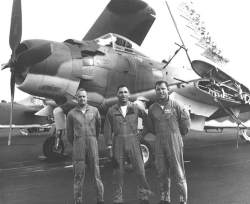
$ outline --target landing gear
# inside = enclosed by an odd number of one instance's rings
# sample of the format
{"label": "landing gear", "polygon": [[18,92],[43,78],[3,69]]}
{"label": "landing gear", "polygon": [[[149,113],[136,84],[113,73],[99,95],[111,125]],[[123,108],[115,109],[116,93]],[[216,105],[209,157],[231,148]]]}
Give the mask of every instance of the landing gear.
{"label": "landing gear", "polygon": [[58,146],[58,148],[56,148],[56,137],[52,136],[52,137],[47,138],[44,143],[43,146],[43,150],[44,156],[46,156],[48,158],[53,158],[51,159],[58,158],[59,158],[63,156],[64,150],[64,144],[61,139]]}
{"label": "landing gear", "polygon": [[241,129],[241,132],[239,136],[240,136],[242,140],[244,140],[249,143],[250,143],[250,137],[247,131],[247,129]]}
{"label": "landing gear", "polygon": [[62,142],[62,138],[64,131],[65,133],[66,125],[66,116],[63,109],[60,107],[58,107],[53,110],[53,113],[55,121],[55,125],[56,127],[53,133],[53,136],[46,139],[43,145],[43,152],[45,157],[50,158],[59,158],[63,156],[64,150],[64,143]]}
{"label": "landing gear", "polygon": [[140,140],[141,145],[141,149],[143,158],[144,164],[145,169],[149,168],[152,164],[153,160],[153,152],[151,146],[147,140],[143,139]]}

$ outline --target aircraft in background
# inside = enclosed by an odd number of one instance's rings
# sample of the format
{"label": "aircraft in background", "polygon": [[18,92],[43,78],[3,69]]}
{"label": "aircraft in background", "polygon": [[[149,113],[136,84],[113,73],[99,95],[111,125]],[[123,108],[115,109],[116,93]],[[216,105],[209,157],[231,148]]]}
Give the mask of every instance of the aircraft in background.
{"label": "aircraft in background", "polygon": [[[27,135],[30,133],[47,132],[51,129],[53,122],[54,124],[53,118],[46,116],[47,117],[39,116],[38,116],[34,114],[43,108],[44,108],[43,100],[33,96],[29,96],[23,100],[19,101],[13,103],[13,118],[12,129],[19,129],[21,134],[23,135]],[[6,102],[2,100],[0,104],[0,129],[3,129],[10,128],[10,112],[11,104]]]}
{"label": "aircraft in background", "polygon": [[[44,144],[48,151],[44,152],[45,156],[54,156],[54,149],[60,149],[62,136],[66,127],[66,113],[76,105],[74,97],[78,88],[84,88],[88,93],[89,104],[98,108],[101,114],[105,115],[108,108],[117,102],[116,93],[117,85],[126,84],[131,92],[131,101],[147,101],[148,106],[156,100],[154,86],[156,81],[161,80],[168,81],[171,93],[170,97],[181,102],[189,111],[192,122],[191,128],[197,130],[204,130],[205,120],[219,118],[225,116],[230,112],[234,114],[250,111],[250,96],[248,88],[228,75],[218,68],[204,61],[196,60],[191,62],[192,70],[169,66],[169,62],[159,62],[151,59],[140,50],[140,46],[156,18],[156,14],[152,7],[143,1],[111,0],[104,10],[82,40],[69,39],[62,42],[55,42],[47,40],[26,40],[21,43],[22,27],[21,0],[14,0],[13,4],[11,25],[9,42],[12,52],[10,60],[3,68],[10,68],[11,74],[11,97],[13,102],[15,85],[24,92],[37,96],[52,99],[36,114],[47,115],[52,109],[57,132],[55,137],[48,138]],[[149,157],[148,146],[145,142],[145,157]]]}

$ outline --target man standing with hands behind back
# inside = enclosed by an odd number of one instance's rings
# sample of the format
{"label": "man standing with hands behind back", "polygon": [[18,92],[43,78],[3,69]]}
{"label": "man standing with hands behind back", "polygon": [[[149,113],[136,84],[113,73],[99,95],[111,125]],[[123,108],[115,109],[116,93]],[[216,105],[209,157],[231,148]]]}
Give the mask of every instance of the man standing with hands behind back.
{"label": "man standing with hands behind back", "polygon": [[[105,119],[104,130],[104,134],[108,150],[108,155],[110,159],[115,160],[117,164],[114,168],[113,178],[112,182],[113,198],[114,204],[122,204],[123,202],[122,194],[123,180],[125,162],[127,156],[130,161],[132,165],[138,184],[138,193],[140,204],[149,204],[148,200],[149,196],[149,186],[146,180],[144,165],[142,157],[142,153],[140,148],[140,144],[139,140],[143,138],[147,133],[147,116],[144,110],[142,110],[139,106],[128,101],[130,94],[128,88],[124,85],[120,85],[117,89],[117,93],[118,103],[114,105],[109,109]],[[143,132],[141,133],[138,132],[138,117],[141,117],[143,120]]]}
{"label": "man standing with hands behind back", "polygon": [[168,94],[169,90],[168,83],[165,81],[158,81],[155,85],[155,89],[158,100],[150,106],[148,114],[148,123],[149,131],[156,136],[155,142],[155,146],[156,166],[158,173],[158,188],[160,195],[160,200],[159,204],[170,204],[170,169],[173,170],[178,193],[180,197],[180,204],[186,204],[187,200],[187,186],[184,166],[183,155],[183,143],[182,136],[186,135],[190,127],[191,122],[189,116],[184,107],[176,101],[170,99]]}
{"label": "man standing with hands behind back", "polygon": [[97,199],[97,204],[104,204],[103,198],[104,190],[103,184],[100,177],[99,160],[97,139],[98,139],[101,127],[101,120],[100,115],[98,109],[87,104],[87,92],[83,89],[79,89],[76,94],[76,99],[78,103],[78,106],[69,112],[67,118],[67,136],[68,140],[73,146],[73,159],[74,181],[74,194],[75,204],[82,204],[82,189],[84,180],[85,172],[85,166],[86,162],[85,159],[87,153],[89,164],[90,170],[93,176],[94,187]]}

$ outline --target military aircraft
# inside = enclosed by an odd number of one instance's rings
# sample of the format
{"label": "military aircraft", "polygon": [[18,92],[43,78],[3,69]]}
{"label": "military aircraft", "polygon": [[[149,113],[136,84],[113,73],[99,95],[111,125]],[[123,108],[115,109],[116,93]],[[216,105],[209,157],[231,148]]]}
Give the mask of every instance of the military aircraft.
{"label": "military aircraft", "polygon": [[[88,93],[89,104],[98,108],[101,114],[105,115],[108,108],[117,102],[116,93],[116,87],[121,84],[126,84],[131,92],[131,101],[147,101],[149,105],[157,98],[154,89],[155,82],[159,80],[167,80],[170,86],[170,97],[179,101],[189,110],[192,122],[191,128],[197,130],[203,130],[206,120],[226,116],[229,112],[236,114],[250,110],[250,97],[248,88],[238,82],[218,68],[204,61],[196,60],[191,62],[192,69],[185,69],[169,66],[169,62],[159,62],[151,59],[140,50],[140,46],[156,18],[156,14],[153,8],[143,1],[111,0],[104,10],[82,40],[68,39],[63,42],[57,42],[46,40],[26,40],[21,42],[22,27],[21,0],[13,0],[13,6],[9,41],[12,52],[10,60],[3,68],[10,68],[11,74],[11,96],[13,104],[15,83],[20,90],[30,94],[51,99],[50,103],[39,112],[44,115],[52,106],[57,130],[56,137],[45,141],[47,147],[46,156],[52,156],[55,150],[61,147],[61,138],[66,127],[65,123],[66,113],[76,105],[74,97],[78,88],[85,88]],[[148,152],[149,145],[145,143],[145,156],[149,156]],[[186,49],[181,44],[180,48]]]}
{"label": "military aircraft", "polygon": [[[33,96],[28,96],[28,97],[20,101],[14,102],[13,105],[13,120],[12,129],[19,129],[21,134],[23,135],[27,135],[30,133],[47,132],[51,129],[54,122],[51,117],[44,117],[35,115],[35,113],[44,108],[43,100]],[[2,100],[0,104],[0,129],[5,129],[10,127],[10,112],[11,104],[6,102]]]}

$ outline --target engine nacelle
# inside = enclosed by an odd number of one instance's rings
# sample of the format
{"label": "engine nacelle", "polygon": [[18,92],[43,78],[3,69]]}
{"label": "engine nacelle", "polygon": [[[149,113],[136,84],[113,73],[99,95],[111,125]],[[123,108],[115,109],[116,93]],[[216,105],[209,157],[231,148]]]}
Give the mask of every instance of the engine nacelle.
{"label": "engine nacelle", "polygon": [[75,103],[72,100],[79,86],[80,78],[75,77],[75,73],[81,73],[82,67],[82,59],[81,52],[78,45],[74,45],[66,43],[54,42],[43,40],[28,40],[23,42],[22,42],[18,49],[20,53],[21,52],[31,48],[37,46],[47,43],[52,43],[53,49],[52,55],[45,60],[32,66],[26,68],[26,70],[19,75],[16,75],[16,79],[17,87],[21,90],[29,94],[54,99],[58,105],[63,105],[67,103]]}

